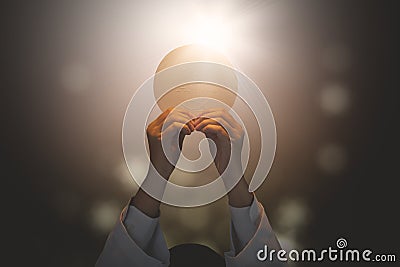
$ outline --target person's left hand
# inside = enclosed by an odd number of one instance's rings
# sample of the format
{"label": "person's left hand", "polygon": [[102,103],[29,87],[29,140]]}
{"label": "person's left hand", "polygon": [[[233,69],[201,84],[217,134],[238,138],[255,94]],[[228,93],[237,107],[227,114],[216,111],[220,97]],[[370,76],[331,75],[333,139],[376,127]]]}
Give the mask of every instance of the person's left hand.
{"label": "person's left hand", "polygon": [[241,168],[241,152],[243,144],[244,132],[240,124],[224,109],[213,109],[204,112],[194,121],[195,129],[202,132],[216,144],[217,151],[214,160],[217,169],[220,174],[222,174],[228,166],[232,150],[232,163]]}

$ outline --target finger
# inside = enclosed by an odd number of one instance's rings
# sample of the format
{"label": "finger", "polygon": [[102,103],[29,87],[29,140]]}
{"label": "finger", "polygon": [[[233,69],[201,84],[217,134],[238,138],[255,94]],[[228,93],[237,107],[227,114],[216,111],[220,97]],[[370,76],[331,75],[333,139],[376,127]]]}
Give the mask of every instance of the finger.
{"label": "finger", "polygon": [[218,110],[213,110],[204,112],[202,115],[203,117],[216,118],[223,118],[233,127],[237,127],[237,123],[235,119],[232,117],[230,113],[223,109],[216,109]]}
{"label": "finger", "polygon": [[170,114],[173,109],[172,107],[171,107],[167,109],[159,115],[156,119],[156,120],[160,121],[164,121],[166,117]]}
{"label": "finger", "polygon": [[192,133],[195,129],[195,127],[192,121],[189,121],[187,124],[191,131]]}
{"label": "finger", "polygon": [[204,127],[203,127],[201,131],[208,136],[218,136],[224,133],[225,131],[220,125],[210,124],[209,124]]}
{"label": "finger", "polygon": [[193,119],[194,118],[196,117],[189,111],[185,109],[177,108],[175,108],[175,110],[174,108],[170,114],[170,116],[172,115],[181,116],[188,119],[188,121]]}
{"label": "finger", "polygon": [[196,125],[195,129],[199,131],[201,131],[205,126],[209,124],[222,126],[225,130],[225,128],[230,128],[230,125],[222,118],[216,118],[218,119],[211,118],[213,119],[207,118],[209,119],[203,119],[200,123]]}
{"label": "finger", "polygon": [[207,116],[202,116],[204,117],[199,117],[195,119],[194,123],[195,127],[202,123],[204,120],[213,120],[217,118],[211,118]]}
{"label": "finger", "polygon": [[180,133],[184,135],[190,135],[191,133],[190,129],[186,124],[177,122],[174,122],[162,132],[162,135],[173,135],[171,136],[178,135],[178,133]]}
{"label": "finger", "polygon": [[197,117],[193,119],[192,119],[194,126],[195,126],[201,122],[203,120],[207,118],[205,117]]}
{"label": "finger", "polygon": [[190,135],[192,131],[190,129],[187,124],[184,124],[180,130],[180,134],[185,135]]}
{"label": "finger", "polygon": [[164,122],[164,126],[163,127],[164,129],[168,127],[175,122],[178,122],[183,124],[187,124],[191,121],[189,119],[178,114],[172,114],[174,115],[170,115]]}
{"label": "finger", "polygon": [[164,123],[163,129],[166,129],[175,122],[182,124],[186,124],[190,132],[193,132],[195,129],[195,127],[191,121],[187,121],[187,119],[179,117],[177,118],[173,118],[169,119],[166,121]]}
{"label": "finger", "polygon": [[215,119],[218,118],[223,118],[226,122],[230,123],[229,124],[232,128],[236,128],[240,126],[237,122],[231,115],[230,113],[223,109],[218,109],[216,110],[206,111],[201,114],[202,117],[207,117]]}
{"label": "finger", "polygon": [[187,118],[188,121],[192,120],[195,116],[188,110],[180,107],[178,108],[171,108],[172,110],[171,115],[170,113],[170,117],[172,115],[181,116],[185,118]]}
{"label": "finger", "polygon": [[186,113],[180,114],[177,116],[181,116],[179,115],[183,116],[180,118],[184,118],[184,123],[186,123],[191,131],[192,133],[195,129],[195,125],[194,122],[192,118],[194,117],[190,116],[189,117]]}
{"label": "finger", "polygon": [[188,111],[184,109],[178,108],[170,107],[167,109],[156,118],[156,120],[160,121],[164,121],[170,114],[171,113],[178,113],[183,114],[188,117],[191,118],[195,116]]}
{"label": "finger", "polygon": [[208,118],[201,118],[200,122],[195,126],[195,129],[199,131],[201,131],[205,126],[209,124],[218,125],[218,121],[217,123],[215,120]]}

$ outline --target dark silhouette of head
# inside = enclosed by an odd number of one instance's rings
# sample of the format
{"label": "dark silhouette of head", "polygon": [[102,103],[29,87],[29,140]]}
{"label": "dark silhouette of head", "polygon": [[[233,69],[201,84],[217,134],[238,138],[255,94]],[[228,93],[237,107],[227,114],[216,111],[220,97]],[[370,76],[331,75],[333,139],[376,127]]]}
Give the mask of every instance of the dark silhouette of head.
{"label": "dark silhouette of head", "polygon": [[223,257],[210,248],[206,246],[198,244],[182,244],[174,247],[170,249],[170,267],[206,267],[221,267],[225,266],[225,262]]}

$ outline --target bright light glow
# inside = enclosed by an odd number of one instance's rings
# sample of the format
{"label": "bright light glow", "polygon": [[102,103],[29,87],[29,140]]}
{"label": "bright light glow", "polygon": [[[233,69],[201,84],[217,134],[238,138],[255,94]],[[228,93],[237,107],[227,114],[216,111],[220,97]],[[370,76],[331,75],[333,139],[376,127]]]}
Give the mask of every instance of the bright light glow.
{"label": "bright light glow", "polygon": [[191,39],[193,39],[193,42],[211,47],[222,51],[228,48],[232,43],[232,23],[225,18],[218,17],[214,17],[201,15],[202,16],[197,16],[192,24],[188,24],[187,32],[191,35]]}

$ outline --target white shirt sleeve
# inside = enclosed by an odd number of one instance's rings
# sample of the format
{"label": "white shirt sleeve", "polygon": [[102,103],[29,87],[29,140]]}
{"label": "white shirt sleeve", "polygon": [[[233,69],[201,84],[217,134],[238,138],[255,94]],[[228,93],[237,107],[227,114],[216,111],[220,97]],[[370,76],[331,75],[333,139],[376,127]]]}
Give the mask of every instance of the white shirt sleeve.
{"label": "white shirt sleeve", "polygon": [[230,251],[225,253],[226,267],[245,266],[279,266],[285,264],[278,262],[265,262],[257,260],[257,252],[266,245],[271,249],[280,250],[281,248],[279,243],[272,229],[265,212],[262,204],[258,202],[255,195],[252,204],[248,207],[238,208],[230,207],[231,217],[231,224]]}
{"label": "white shirt sleeve", "polygon": [[143,213],[135,207],[128,205],[122,212],[120,217],[113,230],[110,234],[107,240],[103,250],[96,264],[97,267],[106,266],[119,266],[117,267],[132,266],[161,267],[169,266],[169,261],[170,255],[162,232],[159,223],[159,218],[151,218]]}
{"label": "white shirt sleeve", "polygon": [[[113,230],[110,234],[107,240],[103,250],[96,264],[97,267],[108,266],[115,266],[119,267],[130,266],[163,267],[169,266],[169,261],[170,255],[162,232],[159,223],[159,218],[152,218],[146,215],[133,206],[127,206],[123,211]],[[266,245],[271,249],[279,250],[280,246],[273,232],[263,207],[254,196],[252,204],[248,207],[238,208],[230,207],[231,215],[231,224],[230,251],[225,253],[226,267],[245,266],[276,266],[274,265],[268,265],[268,262],[257,261],[257,252]]]}

